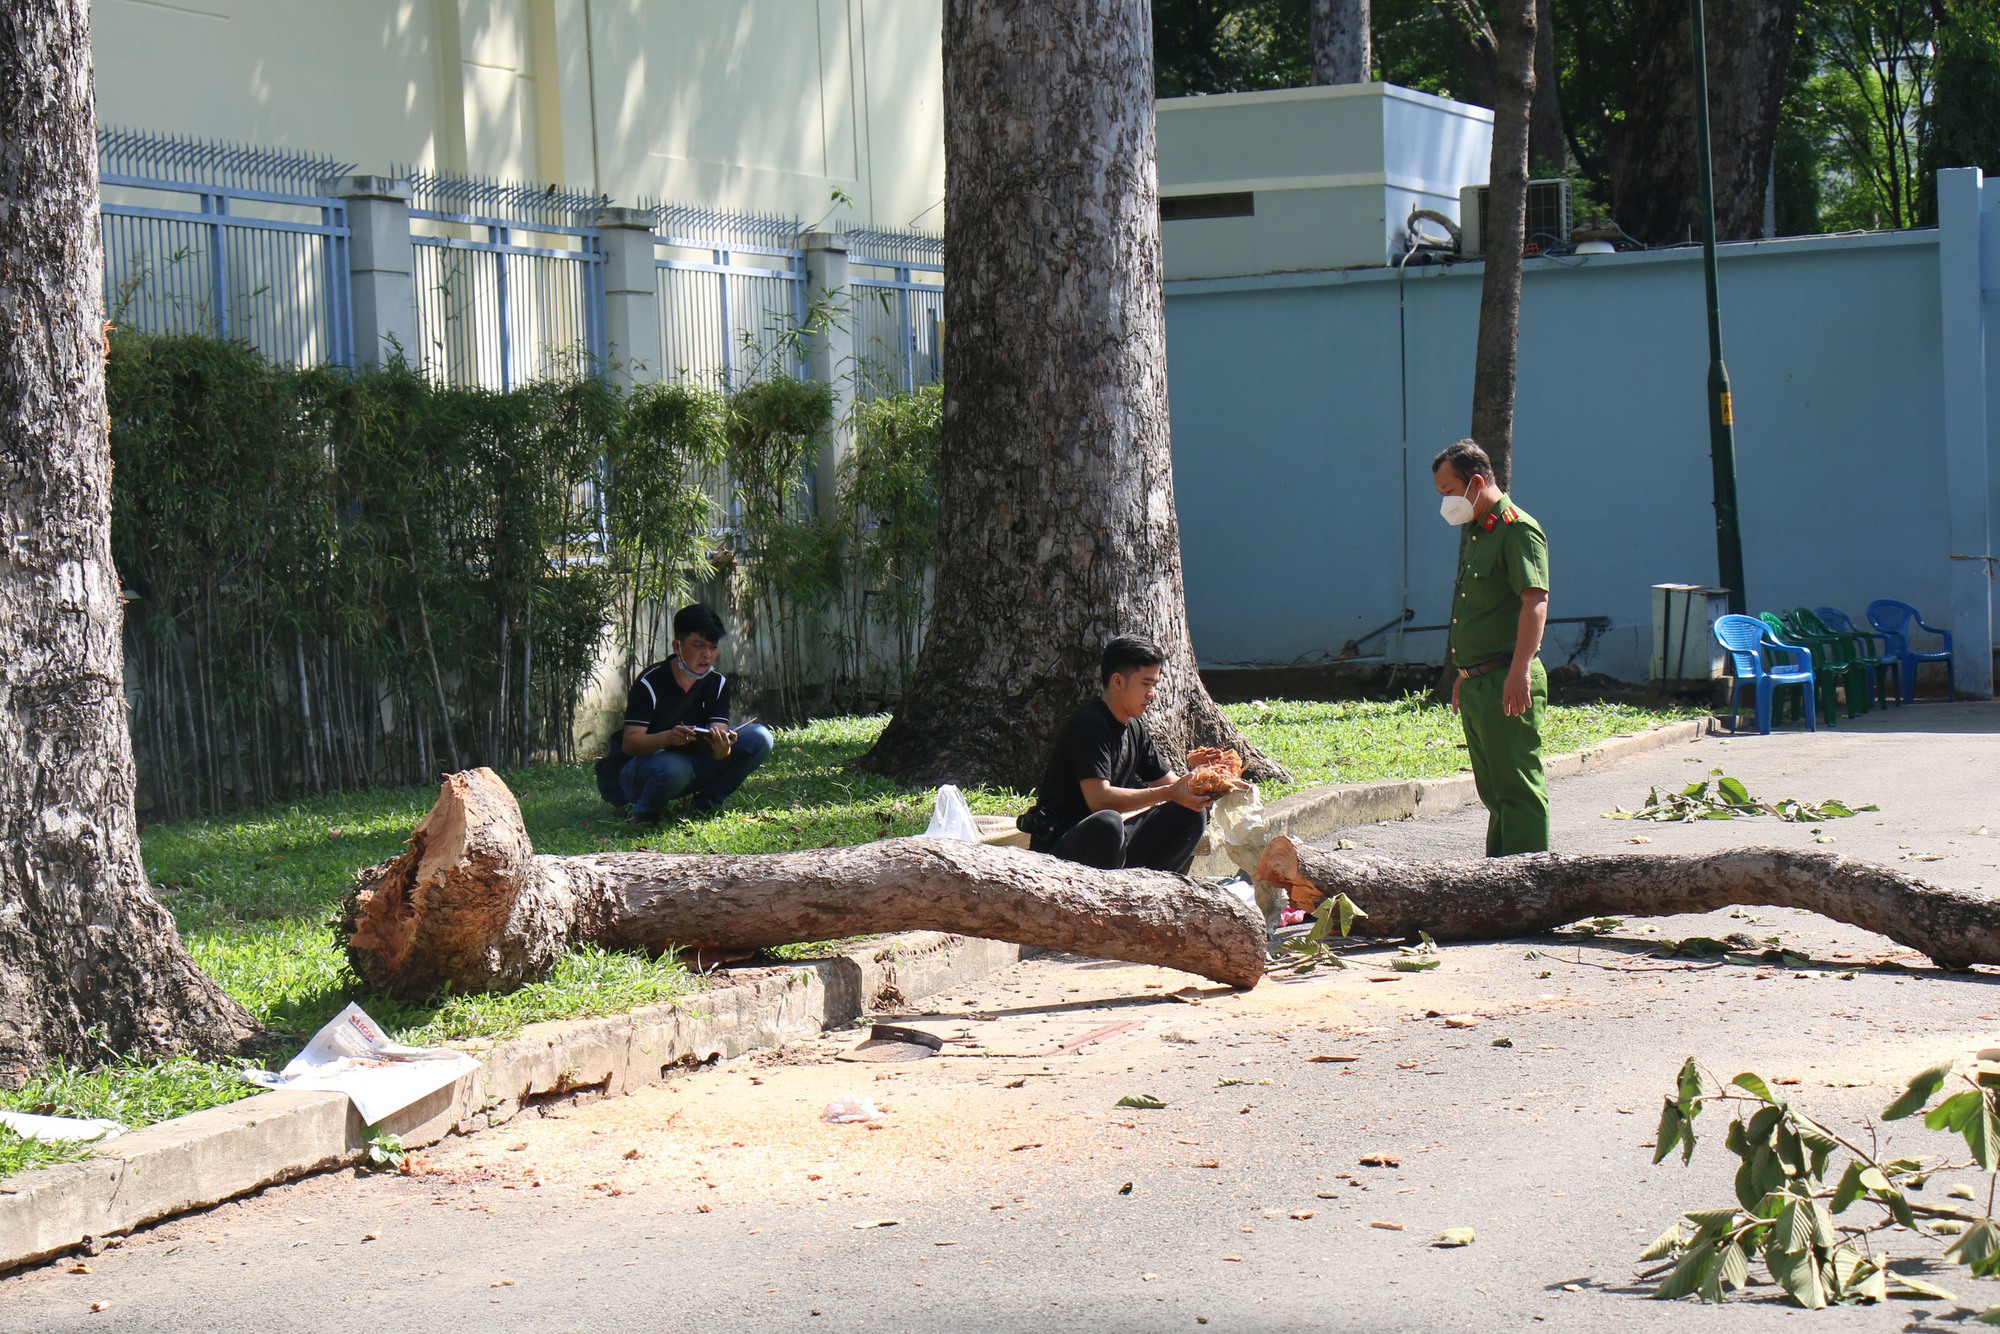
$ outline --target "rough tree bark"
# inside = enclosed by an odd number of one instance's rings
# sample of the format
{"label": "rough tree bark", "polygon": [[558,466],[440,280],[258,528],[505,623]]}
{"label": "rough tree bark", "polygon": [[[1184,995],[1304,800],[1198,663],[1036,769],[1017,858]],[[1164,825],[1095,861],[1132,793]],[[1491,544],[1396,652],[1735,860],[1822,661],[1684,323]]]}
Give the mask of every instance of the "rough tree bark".
{"label": "rough tree bark", "polygon": [[1537,0],[1498,0],[1492,14],[1495,51],[1494,124],[1486,219],[1482,234],[1484,269],[1476,350],[1470,435],[1491,458],[1499,485],[1505,489],[1510,482],[1529,157],[1530,116],[1536,81]]}
{"label": "rough tree bark", "polygon": [[0,561],[0,782],[0,1084],[14,1084],[54,1058],[92,1064],[108,1055],[235,1050],[255,1033],[255,1024],[184,952],[170,915],[148,892],[137,834],[134,773],[123,693],[119,585],[109,552],[110,462],[105,426],[95,134],[86,0],[8,0],[0,11],[0,490],[6,559]]}
{"label": "rough tree bark", "polygon": [[1310,0],[1310,23],[1312,58],[1311,81],[1314,86],[1368,83],[1371,79],[1372,63],[1370,0]]}
{"label": "rough tree bark", "polygon": [[1203,743],[1237,748],[1254,777],[1276,778],[1283,770],[1252,749],[1218,711],[1200,682],[1187,627],[1169,442],[1148,3],[1144,0],[947,0],[944,11],[946,190],[945,446],[934,610],[910,689],[881,740],[858,764],[909,783],[966,782],[1027,789],[1039,778],[1049,739],[1069,711],[1097,690],[1097,662],[1105,643],[1120,632],[1150,635],[1169,655],[1147,727],[1170,758]]}
{"label": "rough tree bark", "polygon": [[1755,847],[1704,856],[1577,855],[1543,854],[1491,859],[1414,862],[1317,848],[1279,835],[1268,844],[1257,868],[1258,879],[1291,895],[1293,907],[1310,908],[1324,898],[1344,893],[1369,915],[1355,921],[1354,934],[1377,937],[1412,937],[1422,930],[1439,940],[1487,940],[1529,935],[1597,916],[1656,916],[1707,912],[1738,904],[1800,908],[1868,930],[1924,953],[1946,969],[2000,963],[2000,902],[1936,887],[1883,867],[1827,854]]}
{"label": "rough tree bark", "polygon": [[534,856],[515,798],[491,769],[447,775],[437,802],[399,857],[361,872],[345,906],[341,934],[355,972],[377,992],[417,1000],[448,986],[460,993],[504,992],[546,975],[563,952],[580,943],[656,953],[668,948],[751,948],[888,931],[931,929],[1181,969],[1236,986],[1253,987],[1263,972],[1266,937],[1262,917],[1236,897],[1180,876],[1144,870],[1103,872],[1018,849],[918,838],[788,854],[707,856],[637,852],[568,857]]}
{"label": "rough tree bark", "polygon": [[1537,0],[1533,98],[1529,130],[1529,157],[1531,173],[1537,176],[1561,176],[1568,166],[1568,135],[1562,112],[1555,44],[1555,24],[1551,0]]}
{"label": "rough tree bark", "polygon": [[[1615,145],[1610,169],[1614,221],[1639,240],[1656,245],[1699,239],[1701,232],[1690,20],[1687,0],[1648,0],[1640,61],[1634,76],[1632,98]],[[1723,241],[1761,236],[1770,167],[1786,73],[1797,25],[1799,0],[1709,0],[1705,10],[1717,235]]]}

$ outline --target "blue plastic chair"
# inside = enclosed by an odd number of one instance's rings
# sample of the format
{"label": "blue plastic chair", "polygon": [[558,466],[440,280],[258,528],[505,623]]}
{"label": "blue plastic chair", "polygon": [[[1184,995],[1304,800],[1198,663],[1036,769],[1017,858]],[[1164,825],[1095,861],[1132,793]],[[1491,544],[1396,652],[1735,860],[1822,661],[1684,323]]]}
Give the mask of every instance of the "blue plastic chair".
{"label": "blue plastic chair", "polygon": [[[1886,637],[1878,633],[1862,630],[1840,609],[1822,605],[1814,611],[1830,630],[1850,637],[1854,645],[1854,655],[1857,662],[1874,673],[1874,693],[1877,702],[1886,708],[1891,702],[1900,703],[1902,668],[1900,655],[1890,651]],[[1892,674],[1897,681],[1892,689],[1889,680]]]}
{"label": "blue plastic chair", "polygon": [[1825,707],[1825,719],[1831,729],[1838,724],[1839,684],[1849,669],[1845,661],[1837,661],[1830,647],[1812,643],[1792,633],[1784,619],[1775,613],[1765,612],[1757,616],[1766,628],[1765,647],[1805,653],[1805,662],[1813,670],[1820,699]]}
{"label": "blue plastic chair", "polygon": [[[1866,611],[1869,622],[1887,641],[1888,652],[1900,658],[1900,673],[1904,702],[1913,702],[1917,666],[1926,662],[1952,663],[1953,655],[1952,637],[1950,631],[1928,626],[1915,607],[1900,601],[1884,599],[1871,602]],[[1910,647],[1909,638],[1912,623],[1919,630],[1940,637],[1942,649],[1918,651]],[[1955,701],[1955,683],[1948,667],[1947,674],[1948,698]]]}
{"label": "blue plastic chair", "polygon": [[[1776,641],[1759,618],[1732,614],[1719,617],[1712,630],[1730,657],[1730,731],[1736,732],[1740,692],[1745,684],[1755,684],[1754,708],[1759,734],[1768,735],[1771,729],[1774,693],[1779,686],[1797,686],[1803,690],[1803,714],[1808,730],[1816,731],[1816,712],[1814,698],[1814,673],[1809,650]],[[1766,666],[1765,651],[1793,654],[1794,663],[1791,667]]]}

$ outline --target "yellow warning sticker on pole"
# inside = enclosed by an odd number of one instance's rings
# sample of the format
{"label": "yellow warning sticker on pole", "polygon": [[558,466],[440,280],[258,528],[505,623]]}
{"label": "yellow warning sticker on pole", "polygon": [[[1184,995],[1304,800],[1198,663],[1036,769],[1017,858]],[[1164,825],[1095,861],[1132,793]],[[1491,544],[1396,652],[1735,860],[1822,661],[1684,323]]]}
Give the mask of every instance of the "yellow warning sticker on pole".
{"label": "yellow warning sticker on pole", "polygon": [[1724,426],[1733,426],[1732,394],[1725,390],[1719,397],[1720,421]]}

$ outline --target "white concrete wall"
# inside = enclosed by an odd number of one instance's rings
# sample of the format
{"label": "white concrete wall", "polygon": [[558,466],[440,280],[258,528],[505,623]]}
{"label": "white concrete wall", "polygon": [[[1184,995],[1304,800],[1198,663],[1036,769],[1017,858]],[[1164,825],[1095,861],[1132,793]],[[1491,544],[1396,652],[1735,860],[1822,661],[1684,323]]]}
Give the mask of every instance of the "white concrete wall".
{"label": "white concrete wall", "polygon": [[941,0],[171,0],[92,0],[93,44],[100,120],[106,124],[328,153],[376,173],[401,164],[602,192],[625,204],[646,197],[819,220],[837,189],[854,202],[836,216],[873,227],[940,226],[942,181]]}
{"label": "white concrete wall", "polygon": [[1157,102],[1160,188],[1163,197],[1249,192],[1254,195],[1254,216],[1174,220],[1162,226],[1167,278],[1188,279],[1388,264],[1401,253],[1405,222],[1412,208],[1427,207],[1457,218],[1460,186],[1486,180],[1491,150],[1491,111],[1385,84],[1363,84],[1167,99]]}

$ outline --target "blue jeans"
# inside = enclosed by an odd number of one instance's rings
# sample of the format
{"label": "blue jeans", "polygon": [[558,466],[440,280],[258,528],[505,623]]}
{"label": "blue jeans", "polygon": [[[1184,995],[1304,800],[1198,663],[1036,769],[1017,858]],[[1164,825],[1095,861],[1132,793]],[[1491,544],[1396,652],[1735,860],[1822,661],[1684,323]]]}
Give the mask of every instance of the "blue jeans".
{"label": "blue jeans", "polygon": [[621,786],[630,803],[634,819],[650,819],[658,816],[669,801],[691,791],[696,805],[710,809],[721,806],[770,754],[774,743],[773,733],[761,724],[751,724],[739,729],[735,746],[727,758],[715,759],[704,744],[689,747],[664,749],[628,760],[620,774]]}

